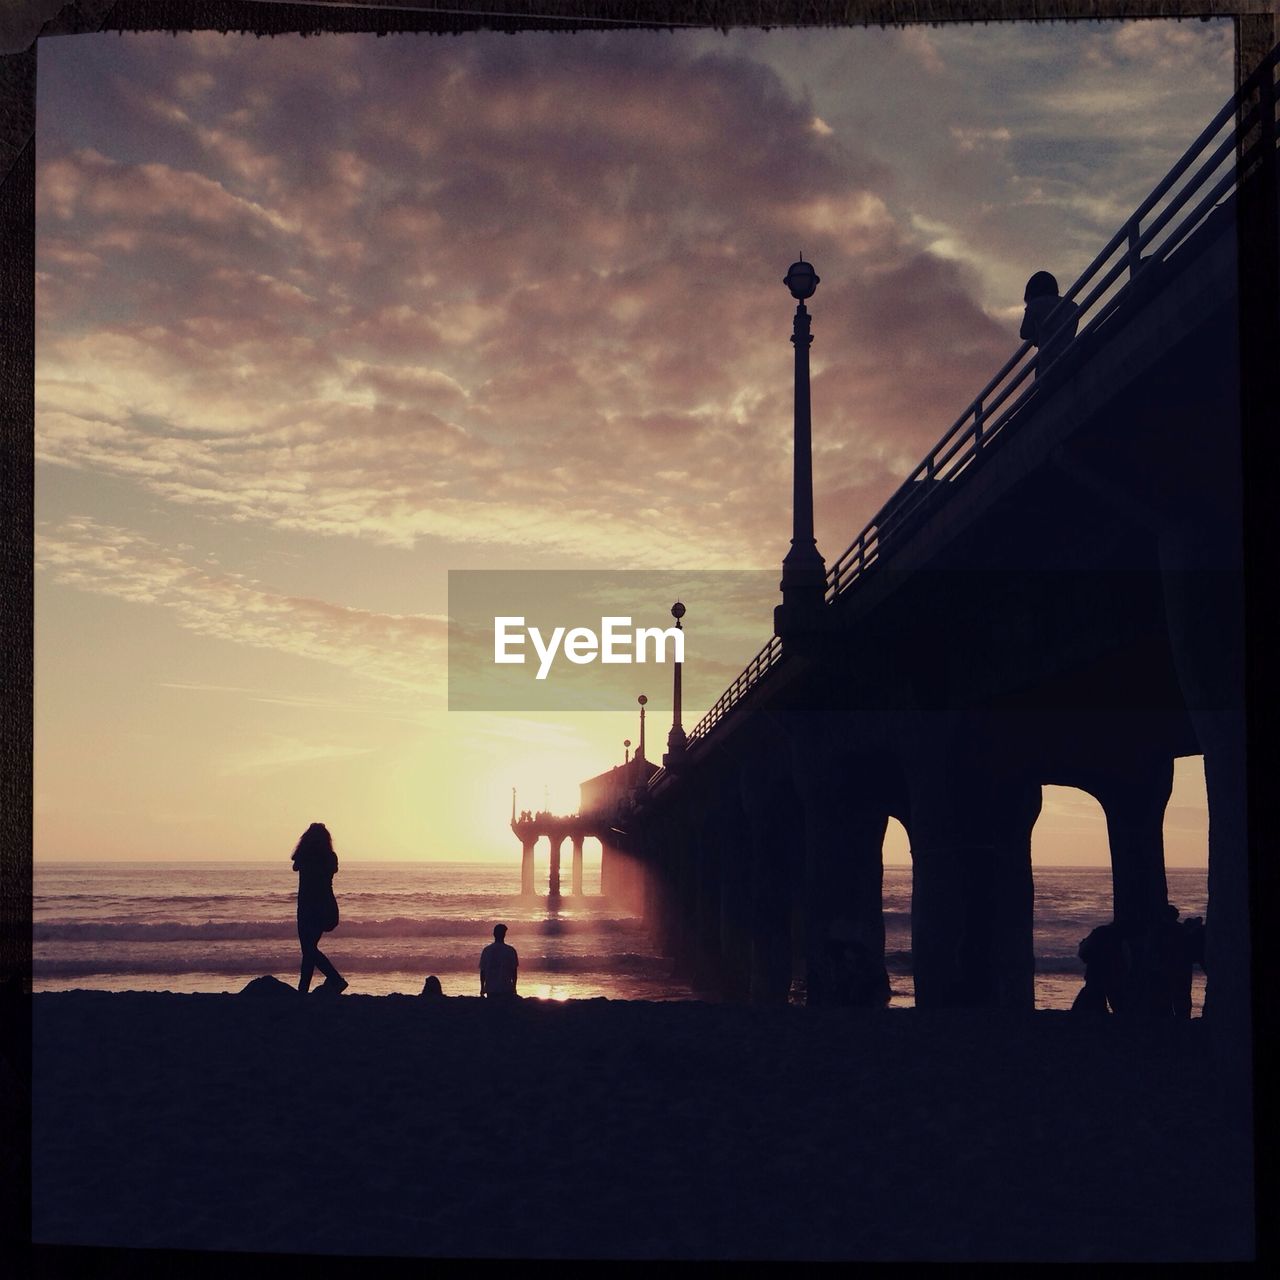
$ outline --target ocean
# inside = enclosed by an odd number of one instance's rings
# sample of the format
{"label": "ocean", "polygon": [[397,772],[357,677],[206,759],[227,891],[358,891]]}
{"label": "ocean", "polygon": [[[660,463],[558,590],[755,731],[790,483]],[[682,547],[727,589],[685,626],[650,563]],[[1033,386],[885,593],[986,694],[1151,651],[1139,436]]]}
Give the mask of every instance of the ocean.
{"label": "ocean", "polygon": [[[358,994],[419,993],[426,974],[437,974],[447,995],[478,995],[478,957],[497,920],[509,925],[508,942],[519,950],[521,994],[551,999],[592,998],[664,1000],[707,998],[670,978],[670,962],[656,954],[640,919],[620,913],[599,897],[599,862],[587,859],[583,898],[521,898],[518,859],[509,864],[452,862],[344,862],[334,882],[341,912],[341,925],[320,944]],[[267,973],[296,984],[298,959],[295,913],[296,879],[287,856],[276,862],[93,863],[37,862],[33,872],[33,984],[36,991],[79,989],[236,992],[252,979]],[[1035,868],[1036,1003],[1041,1008],[1068,1008],[1080,986],[1082,967],[1075,954],[1081,937],[1111,917],[1109,869]],[[892,865],[884,871],[886,949],[895,1006],[910,1006],[910,868]],[[1206,870],[1177,868],[1168,871],[1169,896],[1185,915],[1204,915],[1207,898]],[[1205,979],[1197,969],[1193,999],[1198,1013]]]}

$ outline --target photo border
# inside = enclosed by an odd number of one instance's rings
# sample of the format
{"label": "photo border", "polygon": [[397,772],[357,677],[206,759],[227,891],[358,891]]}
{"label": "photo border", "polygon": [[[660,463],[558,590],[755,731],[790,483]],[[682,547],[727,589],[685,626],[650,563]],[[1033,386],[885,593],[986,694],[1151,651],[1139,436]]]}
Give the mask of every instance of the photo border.
{"label": "photo border", "polygon": [[[711,0],[449,0],[314,0],[303,4],[253,0],[23,0],[2,15],[0,62],[0,293],[5,310],[4,340],[0,344],[0,489],[5,511],[0,548],[3,760],[0,776],[0,1040],[18,1075],[30,1086],[32,859],[35,107],[38,41],[108,31],[206,31],[278,34],[584,30],[691,27],[716,29],[1155,19],[1234,19],[1237,75],[1265,55],[1280,35],[1280,9],[1275,0]],[[1256,1082],[1280,1075],[1277,949],[1263,925],[1276,920],[1280,874],[1280,806],[1263,800],[1280,781],[1276,743],[1261,709],[1280,706],[1280,632],[1268,597],[1280,580],[1280,559],[1267,458],[1280,392],[1280,322],[1274,236],[1268,247],[1246,226],[1240,242],[1262,265],[1252,278],[1240,269],[1241,389],[1246,595],[1246,723],[1252,954],[1256,1257],[1277,1256],[1277,1219],[1260,1208],[1277,1200],[1276,1120],[1280,1103]],[[102,1250],[40,1246],[49,1275],[75,1260],[127,1266],[131,1275],[160,1261],[154,1251]],[[3,1241],[30,1240],[30,1165],[4,1198]],[[188,1272],[201,1255],[183,1254],[181,1263]],[[18,1102],[29,1133],[29,1097]]]}

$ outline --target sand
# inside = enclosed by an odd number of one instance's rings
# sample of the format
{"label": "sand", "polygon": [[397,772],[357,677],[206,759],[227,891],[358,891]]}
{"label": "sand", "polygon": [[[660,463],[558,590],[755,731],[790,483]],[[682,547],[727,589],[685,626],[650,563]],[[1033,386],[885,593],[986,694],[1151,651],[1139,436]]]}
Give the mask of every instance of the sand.
{"label": "sand", "polygon": [[1205,1023],[1147,1024],[1050,1012],[1005,1016],[902,1010],[868,1012],[594,1000],[492,1006],[468,997],[427,1004],[413,997],[268,998],[75,991],[34,996],[33,1239],[64,1244],[451,1257],[982,1259],[1223,1259],[1249,1256],[1252,1216],[1246,1168],[1214,1112]]}

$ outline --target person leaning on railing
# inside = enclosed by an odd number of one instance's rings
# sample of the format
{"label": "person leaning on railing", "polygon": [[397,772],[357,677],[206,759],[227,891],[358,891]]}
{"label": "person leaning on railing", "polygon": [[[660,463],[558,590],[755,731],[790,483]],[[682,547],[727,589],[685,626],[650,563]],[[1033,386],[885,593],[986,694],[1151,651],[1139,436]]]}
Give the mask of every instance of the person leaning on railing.
{"label": "person leaning on railing", "polygon": [[1058,284],[1055,277],[1047,271],[1037,271],[1028,281],[1024,294],[1026,308],[1019,336],[1037,347],[1039,351],[1036,361],[1036,376],[1056,359],[1059,354],[1075,337],[1079,321],[1079,309],[1075,303],[1060,297]]}

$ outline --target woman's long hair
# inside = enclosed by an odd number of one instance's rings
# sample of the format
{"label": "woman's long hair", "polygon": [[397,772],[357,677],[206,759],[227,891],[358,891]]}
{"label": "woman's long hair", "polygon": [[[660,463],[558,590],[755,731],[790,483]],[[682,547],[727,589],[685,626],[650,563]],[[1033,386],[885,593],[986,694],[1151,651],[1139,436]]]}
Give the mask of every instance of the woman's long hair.
{"label": "woman's long hair", "polygon": [[329,874],[337,873],[338,859],[333,847],[331,836],[323,823],[312,823],[301,837],[292,855],[293,867],[295,871],[306,870],[322,870]]}
{"label": "woman's long hair", "polygon": [[1029,302],[1035,298],[1043,296],[1056,297],[1059,293],[1059,286],[1055,276],[1048,272],[1042,270],[1033,274],[1028,281],[1024,293],[1024,302]]}

